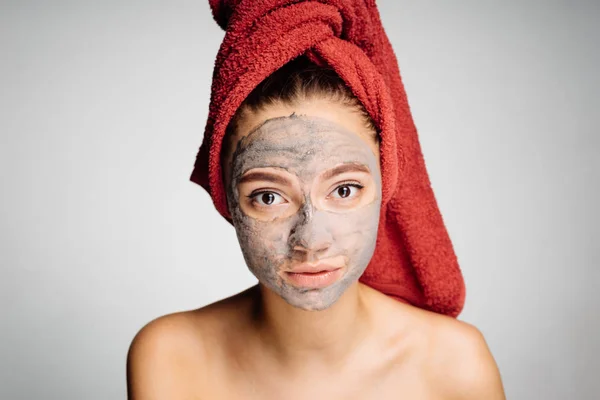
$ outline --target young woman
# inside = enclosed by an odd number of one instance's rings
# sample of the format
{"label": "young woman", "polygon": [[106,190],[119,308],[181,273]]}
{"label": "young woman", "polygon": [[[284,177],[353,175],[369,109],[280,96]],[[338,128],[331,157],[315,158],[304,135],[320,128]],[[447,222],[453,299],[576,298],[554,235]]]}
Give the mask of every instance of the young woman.
{"label": "young woman", "polygon": [[481,333],[473,326],[446,315],[419,308],[385,295],[359,281],[372,258],[376,246],[382,200],[382,181],[380,139],[374,122],[341,78],[332,69],[316,66],[301,56],[268,77],[244,101],[229,124],[220,157],[228,210],[248,267],[259,283],[243,292],[200,309],[167,315],[150,322],[135,337],[128,356],[128,387],[130,400],[170,399],[472,399],[499,400],[505,398],[498,369]]}

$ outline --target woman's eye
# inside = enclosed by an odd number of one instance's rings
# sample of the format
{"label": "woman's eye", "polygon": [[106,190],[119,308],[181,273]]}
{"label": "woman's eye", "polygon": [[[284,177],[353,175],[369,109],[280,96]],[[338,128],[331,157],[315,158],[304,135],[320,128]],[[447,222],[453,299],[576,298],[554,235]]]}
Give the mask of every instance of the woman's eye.
{"label": "woman's eye", "polygon": [[282,196],[274,192],[264,191],[266,192],[261,192],[253,194],[249,196],[252,200],[262,206],[271,206],[283,203],[286,200]]}
{"label": "woman's eye", "polygon": [[344,184],[339,186],[334,190],[332,194],[336,197],[342,199],[350,198],[355,197],[358,191],[363,188],[363,186],[358,184]]}

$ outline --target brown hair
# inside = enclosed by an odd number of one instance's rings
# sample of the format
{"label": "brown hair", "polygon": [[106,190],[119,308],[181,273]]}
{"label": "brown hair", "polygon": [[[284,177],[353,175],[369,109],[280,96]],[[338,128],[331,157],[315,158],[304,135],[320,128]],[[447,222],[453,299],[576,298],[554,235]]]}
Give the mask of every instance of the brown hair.
{"label": "brown hair", "polygon": [[247,111],[256,112],[266,106],[283,103],[293,103],[299,100],[317,97],[350,107],[362,116],[367,131],[373,132],[373,140],[379,144],[380,139],[373,121],[360,102],[345,83],[333,69],[326,67],[320,67],[313,63],[306,56],[301,56],[289,62],[269,76],[251,92],[237,110],[227,127],[221,151],[221,161],[228,153],[232,144],[231,138],[238,126],[239,122]]}

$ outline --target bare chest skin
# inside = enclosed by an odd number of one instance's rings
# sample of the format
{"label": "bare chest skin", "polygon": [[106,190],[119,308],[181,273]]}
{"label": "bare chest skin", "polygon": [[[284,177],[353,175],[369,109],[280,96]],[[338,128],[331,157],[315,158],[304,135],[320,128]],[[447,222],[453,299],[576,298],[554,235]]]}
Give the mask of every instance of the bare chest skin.
{"label": "bare chest skin", "polygon": [[284,399],[288,400],[323,399],[355,400],[376,399],[380,400],[393,399],[439,399],[431,389],[421,370],[421,366],[409,362],[403,365],[389,366],[380,371],[376,367],[371,370],[364,371],[364,365],[350,364],[344,366],[348,371],[338,373],[322,374],[309,374],[292,378],[288,377],[284,378],[281,373],[268,376],[262,375],[258,376],[253,372],[238,374],[234,377],[222,380],[227,383],[219,390],[219,398],[236,399]]}
{"label": "bare chest skin", "polygon": [[[440,399],[428,376],[426,335],[414,326],[405,333],[395,334],[382,326],[381,335],[364,342],[356,352],[336,365],[324,366],[318,362],[312,363],[307,358],[306,365],[301,368],[288,368],[267,349],[254,344],[253,340],[240,329],[225,329],[236,333],[218,338],[218,342],[210,346],[214,351],[209,362],[199,368],[205,368],[210,365],[210,379],[203,384],[201,399],[278,399],[293,400],[342,399],[346,400],[359,399]],[[382,325],[391,325],[382,321]]]}

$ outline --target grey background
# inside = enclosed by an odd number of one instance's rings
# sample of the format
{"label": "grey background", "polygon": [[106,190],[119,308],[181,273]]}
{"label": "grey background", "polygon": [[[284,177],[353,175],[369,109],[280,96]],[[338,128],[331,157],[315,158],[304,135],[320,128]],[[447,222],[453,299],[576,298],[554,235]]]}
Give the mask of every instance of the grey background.
{"label": "grey background", "polygon": [[[0,300],[0,399],[125,399],[125,359],[130,340],[145,323],[163,314],[200,307],[244,289],[256,282],[245,267],[233,229],[217,214],[207,194],[188,179],[202,135],[207,112],[213,61],[223,35],[211,17],[207,1],[2,1],[0,8]],[[383,22],[396,51],[435,192],[467,281],[467,302],[460,319],[476,325],[484,334],[499,365],[509,399],[598,399],[600,338],[599,301],[595,294],[599,279],[599,94],[600,2],[586,1],[379,1]]]}

